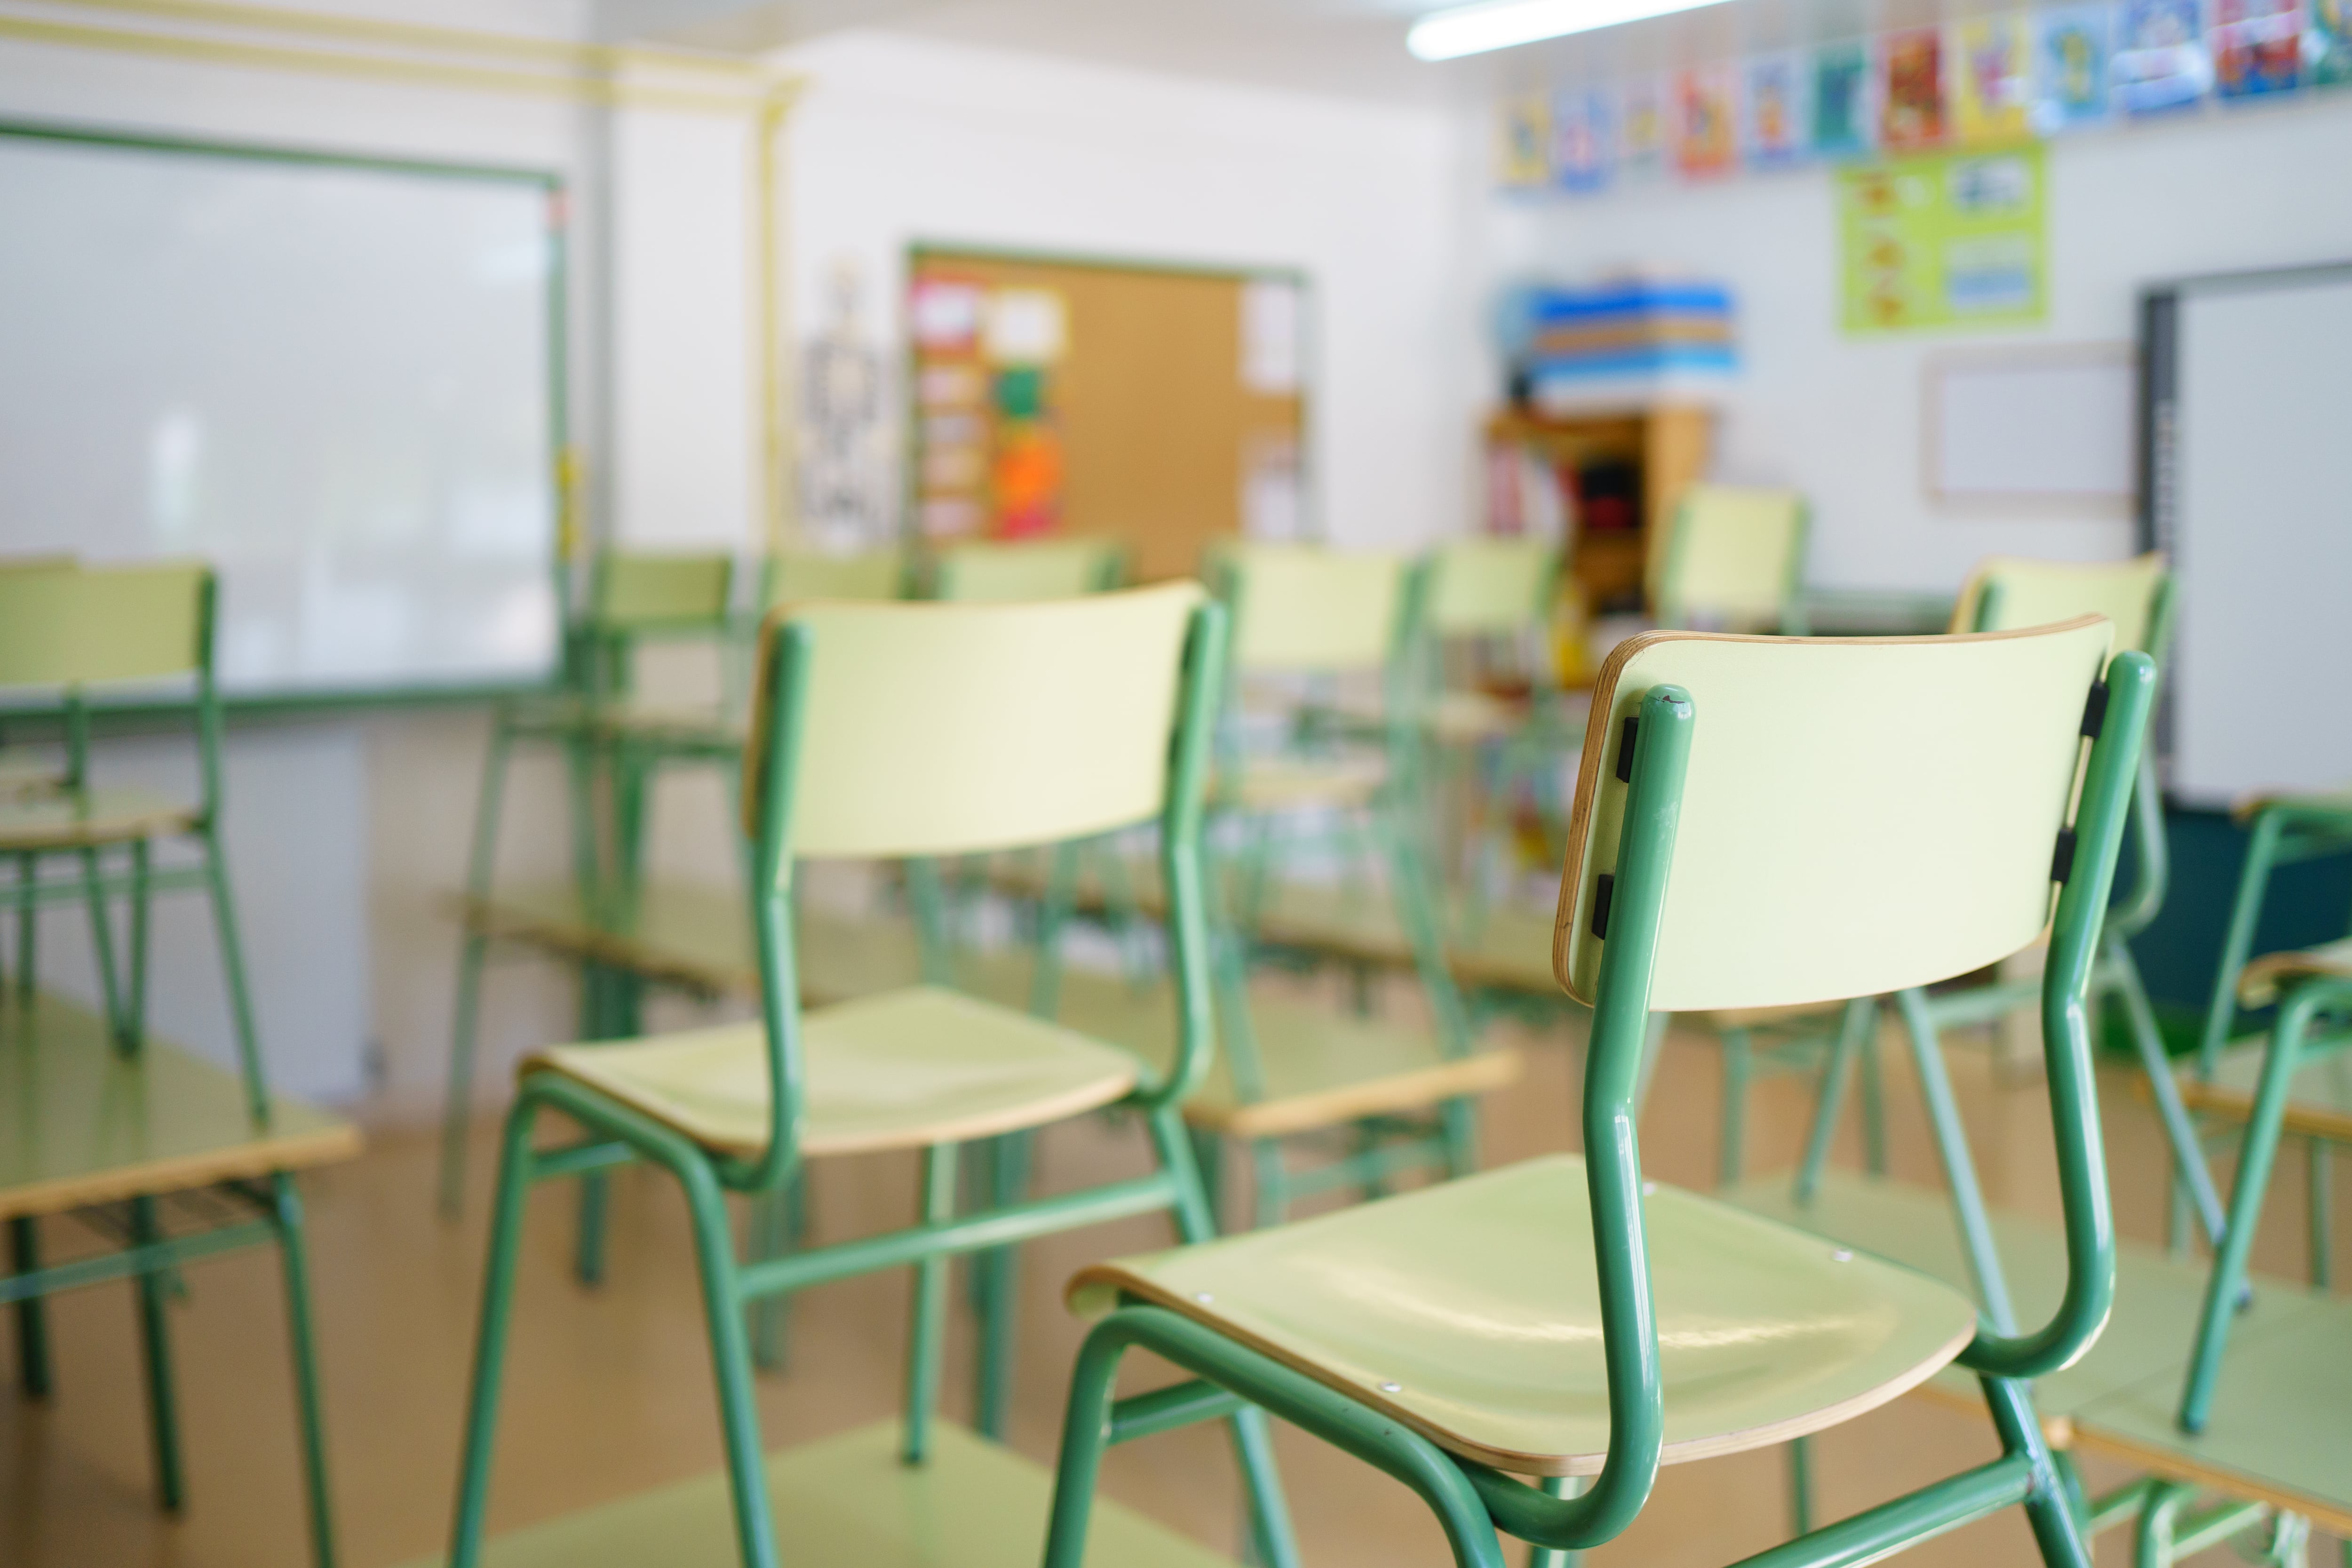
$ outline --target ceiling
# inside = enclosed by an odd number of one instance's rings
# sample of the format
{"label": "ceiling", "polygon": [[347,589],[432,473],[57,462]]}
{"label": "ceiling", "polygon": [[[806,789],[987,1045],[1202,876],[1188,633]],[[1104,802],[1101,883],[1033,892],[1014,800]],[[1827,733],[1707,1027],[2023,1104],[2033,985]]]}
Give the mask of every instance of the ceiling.
{"label": "ceiling", "polygon": [[600,29],[607,39],[656,39],[738,53],[759,53],[860,27],[1267,87],[1331,94],[1391,104],[1445,105],[1486,100],[1500,92],[1623,77],[1885,28],[1933,23],[1944,15],[1993,9],[2016,0],[1737,0],[1549,42],[1440,64],[1417,61],[1402,43],[1412,17],[1450,0],[596,0]]}
{"label": "ceiling", "polygon": [[1490,74],[1484,60],[1432,65],[1412,59],[1402,45],[1409,20],[1436,0],[601,0],[600,29],[609,39],[651,38],[740,53],[764,52],[850,27],[877,27],[898,33],[1276,88],[1328,93],[1391,103],[1444,103],[1480,90]]}

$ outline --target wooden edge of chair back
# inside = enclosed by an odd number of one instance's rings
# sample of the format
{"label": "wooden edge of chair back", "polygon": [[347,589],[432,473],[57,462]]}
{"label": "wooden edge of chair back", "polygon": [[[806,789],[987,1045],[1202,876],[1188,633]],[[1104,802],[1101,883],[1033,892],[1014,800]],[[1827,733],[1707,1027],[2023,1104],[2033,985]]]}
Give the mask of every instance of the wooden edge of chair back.
{"label": "wooden edge of chair back", "polygon": [[1800,584],[1807,531],[1807,511],[1802,497],[1795,491],[1697,484],[1685,491],[1674,511],[1654,594],[1658,616],[1671,624],[1685,625],[1701,616],[1738,629],[1777,626]]}
{"label": "wooden edge of chair back", "polygon": [[1393,552],[1339,552],[1322,546],[1234,542],[1221,545],[1211,557],[1212,574],[1234,617],[1232,664],[1238,673],[1339,673],[1382,669],[1396,648],[1399,616],[1404,612],[1409,562]]}
{"label": "wooden edge of chair back", "polygon": [[47,558],[0,571],[0,686],[61,688],[169,679],[199,674],[209,668],[214,577],[209,565],[196,561],[84,567]]}
{"label": "wooden edge of chair back", "polygon": [[[765,626],[744,792],[747,827],[759,842],[766,770],[772,757],[787,756],[790,852],[809,857],[887,858],[981,852],[1076,838],[1158,817],[1166,804],[1192,620],[1207,598],[1197,584],[1179,583],[1040,604],[814,604],[780,608]],[[797,645],[803,668],[787,670],[787,642]]]}
{"label": "wooden edge of chair back", "polygon": [[2111,626],[2096,616],[2032,630],[1927,638],[1796,638],[1654,631],[1623,642],[1601,670],[1582,753],[1555,931],[1554,972],[1571,995],[1591,1003],[1597,984],[1627,788],[1633,721],[1652,688],[1670,684],[1688,691],[1696,716],[1656,950],[1650,1008],[1666,1012],[1796,1005],[1887,993],[1977,970],[2033,942],[2053,910],[2053,860],[2074,799],[2087,702],[2106,665]]}
{"label": "wooden edge of chair back", "polygon": [[2167,608],[2171,579],[2164,555],[2151,552],[2121,562],[2081,563],[1997,556],[1979,561],[1963,588],[1951,622],[1952,632],[2003,631],[2052,624],[2088,614],[2104,615],[2114,626],[2114,652],[2136,650],[2148,653],[2161,664],[2169,630]]}
{"label": "wooden edge of chair back", "polygon": [[734,563],[731,555],[722,552],[672,552],[611,550],[599,554],[593,564],[587,619],[600,630],[624,632],[714,626],[725,623],[730,607]]}
{"label": "wooden edge of chair back", "polygon": [[1560,560],[1559,547],[1548,541],[1528,537],[1457,539],[1437,545],[1430,552],[1431,582],[1423,617],[1430,631],[1440,637],[1507,636],[1541,624],[1547,617]]}
{"label": "wooden edge of chair back", "polygon": [[941,550],[936,561],[935,598],[967,603],[1031,602],[1068,598],[1107,591],[1118,586],[1125,572],[1127,551],[1122,542],[1106,537],[1075,537],[1019,541],[975,541]]}

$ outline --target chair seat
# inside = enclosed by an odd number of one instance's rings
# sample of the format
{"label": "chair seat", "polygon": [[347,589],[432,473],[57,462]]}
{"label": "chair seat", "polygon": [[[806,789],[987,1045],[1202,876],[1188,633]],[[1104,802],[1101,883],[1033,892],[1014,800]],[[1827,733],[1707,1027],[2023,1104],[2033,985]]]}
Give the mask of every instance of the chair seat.
{"label": "chair seat", "polygon": [[104,1020],[87,1007],[37,992],[29,1001],[0,1006],[0,1127],[10,1130],[0,1140],[0,1216],[39,1215],[257,1177],[350,1157],[359,1152],[360,1136],[353,1125],[295,1100],[274,1096],[268,1127],[253,1124],[239,1076],[151,1037],[133,1057],[114,1050]]}
{"label": "chair seat", "polygon": [[0,795],[0,852],[74,848],[130,842],[193,831],[198,810],[182,800],[145,789],[124,787],[70,791],[21,790]]}
{"label": "chair seat", "polygon": [[2156,1375],[2079,1410],[2071,1423],[2074,1447],[2123,1460],[2164,1477],[2213,1489],[2231,1498],[2264,1502],[2307,1518],[2320,1530],[2352,1539],[2352,1301],[2301,1294],[2301,1307],[2264,1322],[2242,1322],[2232,1331],[2204,1432],[2189,1435],[2177,1425],[2184,1377],[2177,1370]]}
{"label": "chair seat", "polygon": [[[798,1146],[814,1156],[925,1146],[982,1138],[1065,1120],[1119,1100],[1138,1082],[1139,1063],[1130,1056],[1062,1026],[957,992],[918,985],[805,1013],[802,1037],[806,1100]],[[751,1154],[766,1148],[771,1101],[763,1029],[756,1021],[608,1044],[574,1044],[549,1048],[527,1059],[525,1070],[552,1070],[586,1083],[717,1151]]]}
{"label": "chair seat", "polygon": [[1375,755],[1344,753],[1328,758],[1251,758],[1219,780],[1213,795],[1224,807],[1246,811],[1277,811],[1314,805],[1346,806],[1365,805],[1376,795],[1387,778],[1386,761]]}
{"label": "chair seat", "polygon": [[[2080,1409],[2155,1377],[2169,1378],[2177,1394],[2201,1310],[2210,1266],[2203,1258],[2173,1258],[2156,1246],[2118,1238],[2115,1307],[2098,1340],[2074,1363],[2035,1382],[2035,1405],[2045,1424],[2057,1428]],[[1872,1252],[1934,1276],[1972,1294],[1971,1278],[1948,1193],[1882,1177],[1830,1169],[1809,1205],[1797,1202],[1788,1173],[1754,1179],[1723,1194],[1725,1200],[1750,1212]],[[2046,1321],[2058,1306],[2066,1283],[2064,1232],[2055,1224],[1995,1208],[1990,1212],[2005,1278],[2018,1320],[2026,1325]],[[2258,1332],[2303,1314],[2314,1300],[2306,1289],[2258,1278],[2239,1321],[2242,1330]],[[1983,1404],[1971,1378],[1956,1366],[1922,1387],[1949,1403],[1980,1410]]]}
{"label": "chair seat", "polygon": [[2277,1001],[2283,989],[2296,981],[2310,978],[2352,979],[2352,937],[2342,941],[2305,949],[2262,955],[2245,965],[2239,975],[2238,991],[2241,1004],[2251,1008],[2267,1007]]}
{"label": "chair seat", "polygon": [[[2286,1133],[2352,1143],[2352,1038],[2340,1035],[2306,1039],[2289,1092],[2282,1124]],[[2221,1054],[2210,1080],[2200,1078],[2191,1063],[2175,1071],[2184,1105],[2241,1122],[2251,1118],[2269,1044],[2269,1036],[2257,1034],[2231,1042]]]}
{"label": "chair seat", "polygon": [[[1591,1475],[1601,1466],[1610,1426],[1586,1179],[1580,1158],[1555,1155],[1272,1229],[1087,1268],[1072,1282],[1073,1305],[1096,1310],[1121,1292],[1190,1316],[1383,1412],[1464,1458],[1526,1475]],[[1976,1331],[1969,1300],[1940,1281],[1693,1194],[1660,1186],[1643,1200],[1664,1394],[1664,1461],[1681,1462],[1770,1446],[1843,1422],[1898,1396],[1953,1361]]]}
{"label": "chair seat", "polygon": [[[1425,1110],[1448,1099],[1490,1092],[1517,1081],[1524,1063],[1516,1050],[1489,1049],[1448,1058],[1429,1031],[1343,1014],[1265,988],[1253,988],[1249,1021],[1260,1067],[1262,1093],[1245,1094],[1235,1080],[1230,1031],[1222,1033],[1218,1056],[1201,1087],[1183,1103],[1183,1115],[1191,1124],[1234,1138],[1278,1137],[1341,1125],[1370,1116]],[[1176,1021],[1174,1001],[1164,985],[1134,986],[1115,977],[1073,971],[1062,983],[1060,1018],[1093,1037],[1115,1042],[1156,1067],[1172,1060]]]}

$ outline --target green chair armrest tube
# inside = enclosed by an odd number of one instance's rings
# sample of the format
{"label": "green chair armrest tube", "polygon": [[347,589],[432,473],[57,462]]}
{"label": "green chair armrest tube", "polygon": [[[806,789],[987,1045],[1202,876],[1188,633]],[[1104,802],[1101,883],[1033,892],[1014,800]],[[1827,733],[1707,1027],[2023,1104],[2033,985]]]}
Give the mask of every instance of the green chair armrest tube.
{"label": "green chair armrest tube", "polygon": [[2006,1336],[1982,1329],[1958,1360],[1979,1373],[2013,1379],[2034,1379],[2067,1366],[2089,1346],[2107,1320],[2115,1291],[2115,1241],[2091,1058],[2086,988],[2098,947],[2155,682],[2154,663],[2145,655],[2126,650],[2108,665],[2106,709],[2091,750],[2076,815],[2074,859],[2058,898],[2042,989],[2042,1020],[2068,1257],[2068,1279],[2063,1299],[2049,1322],[2031,1332]]}
{"label": "green chair armrest tube", "polygon": [[719,1163],[723,1181],[740,1190],[779,1191],[800,1164],[797,1138],[804,1091],[800,1073],[798,979],[793,914],[792,799],[813,650],[813,636],[806,626],[788,624],[779,628],[769,650],[772,709],[762,716],[766,742],[757,785],[761,793],[758,839],[752,848],[752,900],[761,971],[763,1023],[771,1093],[769,1144],[757,1161],[726,1160]]}

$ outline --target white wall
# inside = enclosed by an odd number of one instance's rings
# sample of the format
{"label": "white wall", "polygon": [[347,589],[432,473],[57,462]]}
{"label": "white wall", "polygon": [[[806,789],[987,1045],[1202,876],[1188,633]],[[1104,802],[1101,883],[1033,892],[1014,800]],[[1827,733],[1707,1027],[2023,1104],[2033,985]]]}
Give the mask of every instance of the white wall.
{"label": "white wall", "polygon": [[1297,267],[1311,276],[1316,302],[1310,444],[1324,527],[1337,542],[1405,545],[1463,525],[1469,512],[1476,311],[1457,227],[1446,221],[1458,195],[1457,128],[1449,117],[869,32],[840,35],[775,57],[811,80],[789,132],[795,318],[806,331],[822,321],[827,273],[845,259],[857,267],[890,363],[900,354],[898,315],[908,245],[917,241],[1209,265]]}
{"label": "white wall", "polygon": [[1948,589],[1979,556],[1999,551],[2089,560],[2127,552],[2135,537],[2130,521],[1938,510],[1924,494],[1920,455],[1922,366],[1932,353],[2004,342],[2126,342],[2135,335],[2137,289],[2168,276],[2352,257],[2352,180],[2341,154],[2352,130],[2352,94],[2082,134],[2048,144],[2050,310],[2045,328],[2026,335],[1941,332],[1849,339],[1838,328],[1837,233],[1832,174],[1821,169],[1741,176],[1712,188],[1661,187],[1533,205],[1500,197],[1487,206],[1486,248],[1490,279],[1531,273],[1570,278],[1632,263],[1676,266],[1727,280],[1737,291],[1744,366],[1722,426],[1721,477],[1797,485],[1815,502],[1811,577],[1823,585]]}

